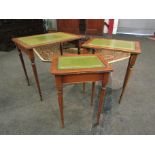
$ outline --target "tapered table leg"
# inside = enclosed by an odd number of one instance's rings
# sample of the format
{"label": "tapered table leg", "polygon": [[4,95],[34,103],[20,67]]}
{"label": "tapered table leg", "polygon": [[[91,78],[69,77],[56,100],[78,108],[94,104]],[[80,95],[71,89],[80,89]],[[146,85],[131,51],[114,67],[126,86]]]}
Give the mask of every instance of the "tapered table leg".
{"label": "tapered table leg", "polygon": [[93,105],[93,101],[95,92],[95,82],[92,82],[92,88],[91,101],[91,107]]}
{"label": "tapered table leg", "polygon": [[[77,40],[77,42],[78,54],[80,54],[80,48],[81,48],[80,44],[80,40]],[[85,83],[83,83],[83,94],[85,94]]]}
{"label": "tapered table leg", "polygon": [[[92,82],[92,88],[91,101],[91,107],[93,104],[93,102],[95,90],[95,82]],[[95,54],[95,49],[92,49],[92,54]]]}
{"label": "tapered table leg", "polygon": [[97,116],[97,124],[99,124],[100,115],[102,111],[103,104],[106,90],[106,86],[108,82],[109,77],[109,73],[106,73],[103,78],[101,91],[100,94],[99,102]]}
{"label": "tapered table leg", "polygon": [[78,53],[79,55],[80,53],[80,47],[81,49],[80,44],[80,40],[77,40]]}
{"label": "tapered table leg", "polygon": [[55,76],[56,81],[56,85],[58,97],[59,108],[60,112],[61,122],[61,127],[64,128],[64,120],[63,105],[63,87],[62,80],[60,76]]}
{"label": "tapered table leg", "polygon": [[131,54],[128,64],[127,70],[126,73],[124,80],[124,81],[121,94],[120,96],[119,103],[121,103],[122,98],[126,88],[130,75],[132,71],[137,58],[137,54]]}
{"label": "tapered table leg", "polygon": [[92,49],[92,54],[95,54],[96,50],[94,49]]}
{"label": "tapered table leg", "polygon": [[17,47],[19,54],[19,55],[23,69],[25,74],[28,86],[30,86],[29,80],[26,69],[23,57],[21,50],[18,48]]}
{"label": "tapered table leg", "polygon": [[31,51],[29,52],[29,56],[31,63],[33,72],[35,79],[38,90],[39,95],[40,97],[41,102],[42,100],[42,95],[39,81],[36,67],[35,63],[35,59],[33,51]]}

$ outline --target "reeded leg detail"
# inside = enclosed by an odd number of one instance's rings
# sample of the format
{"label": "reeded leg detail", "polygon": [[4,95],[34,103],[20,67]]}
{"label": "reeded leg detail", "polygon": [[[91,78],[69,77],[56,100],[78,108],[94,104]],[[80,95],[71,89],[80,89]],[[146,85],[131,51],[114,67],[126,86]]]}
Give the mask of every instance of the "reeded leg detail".
{"label": "reeded leg detail", "polygon": [[62,87],[58,87],[60,88],[57,88],[58,94],[58,98],[59,106],[61,121],[61,127],[64,128],[64,119],[63,106],[63,92]]}
{"label": "reeded leg detail", "polygon": [[56,85],[58,97],[59,108],[61,120],[61,127],[64,128],[64,120],[63,105],[63,87],[61,79],[61,77],[57,76],[55,77],[56,81]]}
{"label": "reeded leg detail", "polygon": [[99,124],[100,115],[102,111],[103,108],[104,96],[105,98],[106,86],[108,82],[109,74],[108,72],[107,74],[105,74],[103,79],[102,84],[100,95],[98,108],[97,117],[97,124]]}

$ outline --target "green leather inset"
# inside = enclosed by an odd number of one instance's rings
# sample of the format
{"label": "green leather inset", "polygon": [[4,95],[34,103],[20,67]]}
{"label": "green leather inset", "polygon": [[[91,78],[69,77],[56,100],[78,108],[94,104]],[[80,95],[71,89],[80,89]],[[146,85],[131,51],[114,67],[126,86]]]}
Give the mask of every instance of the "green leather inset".
{"label": "green leather inset", "polygon": [[94,46],[100,46],[104,48],[105,46],[105,48],[107,47],[117,49],[131,50],[131,51],[135,50],[135,42],[133,41],[129,41],[117,40],[103,39],[93,39],[89,44],[88,42],[88,47],[89,45]]}
{"label": "green leather inset", "polygon": [[76,35],[68,34],[60,32],[56,32],[58,33],[50,33],[34,36],[25,37],[17,38],[25,44],[28,45],[30,45],[30,46],[42,44],[50,42],[51,43],[53,43],[65,40],[66,39],[71,39],[78,38]]}
{"label": "green leather inset", "polygon": [[90,68],[103,67],[105,66],[97,56],[68,56],[66,57],[59,57],[58,62],[58,69],[75,69]]}

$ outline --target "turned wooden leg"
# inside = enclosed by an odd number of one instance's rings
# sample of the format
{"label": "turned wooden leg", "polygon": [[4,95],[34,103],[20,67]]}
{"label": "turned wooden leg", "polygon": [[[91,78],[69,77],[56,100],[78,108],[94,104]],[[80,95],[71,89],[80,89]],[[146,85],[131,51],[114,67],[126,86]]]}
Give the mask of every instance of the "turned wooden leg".
{"label": "turned wooden leg", "polygon": [[58,98],[59,107],[61,120],[61,127],[64,128],[64,121],[63,106],[63,89],[62,78],[59,76],[55,76],[56,81],[56,85]]}
{"label": "turned wooden leg", "polygon": [[30,86],[29,80],[26,69],[23,57],[21,50],[18,48],[17,47],[19,54],[19,55],[23,69],[25,74],[28,86]]}
{"label": "turned wooden leg", "polygon": [[75,46],[78,50],[77,54],[80,54],[80,50],[81,46],[80,39],[76,40],[70,42],[75,45]]}
{"label": "turned wooden leg", "polygon": [[128,81],[132,71],[137,58],[137,54],[131,54],[128,65],[126,73],[124,80],[124,81],[121,94],[120,96],[119,103],[121,103],[122,98],[126,88]]}
{"label": "turned wooden leg", "polygon": [[[81,45],[80,47],[80,40],[77,40],[77,42],[78,54],[82,54],[80,52]],[[83,83],[83,94],[85,94],[85,83]]]}
{"label": "turned wooden leg", "polygon": [[92,54],[95,54],[95,51],[97,50],[93,49],[92,50]]}
{"label": "turned wooden leg", "polygon": [[78,53],[79,55],[80,53],[80,47],[81,49],[80,44],[80,40],[77,40]]}
{"label": "turned wooden leg", "polygon": [[35,59],[33,51],[31,51],[29,52],[29,56],[31,63],[33,72],[35,79],[38,90],[40,98],[41,102],[42,100],[42,93],[41,92],[40,85],[39,81],[36,67],[35,63]]}
{"label": "turned wooden leg", "polygon": [[[91,107],[93,104],[93,102],[95,90],[95,82],[92,82],[92,88],[91,101]],[[95,49],[92,49],[92,54],[95,54]]]}
{"label": "turned wooden leg", "polygon": [[62,56],[63,54],[63,45],[64,44],[60,43],[60,52]]}
{"label": "turned wooden leg", "polygon": [[99,124],[100,115],[102,111],[103,107],[104,98],[106,90],[106,86],[108,82],[109,77],[109,73],[106,73],[103,78],[101,91],[100,94],[99,102],[97,116],[97,124]]}
{"label": "turned wooden leg", "polygon": [[92,88],[91,101],[91,107],[93,105],[93,101],[95,92],[95,82],[92,82]]}

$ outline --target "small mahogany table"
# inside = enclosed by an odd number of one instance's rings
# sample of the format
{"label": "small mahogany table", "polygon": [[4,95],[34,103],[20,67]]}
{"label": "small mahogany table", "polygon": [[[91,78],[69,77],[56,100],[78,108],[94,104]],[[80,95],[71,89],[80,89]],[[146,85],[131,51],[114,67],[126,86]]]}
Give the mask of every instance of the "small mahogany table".
{"label": "small mahogany table", "polygon": [[[96,54],[82,54],[78,55],[72,54],[68,54],[66,55],[58,57],[59,56],[57,56],[53,58],[53,62],[51,68],[51,73],[55,75],[56,86],[57,90],[58,97],[59,107],[61,118],[61,126],[64,127],[64,123],[63,106],[63,84],[70,83],[79,83],[90,82],[101,81],[102,85],[102,89],[101,89],[99,102],[97,116],[97,123],[99,123],[100,114],[102,110],[103,103],[106,87],[106,85],[108,81],[109,75],[112,70],[111,66],[104,60],[103,56]],[[93,91],[92,89],[92,93],[93,95]]]}
{"label": "small mahogany table", "polygon": [[35,63],[35,57],[34,53],[33,48],[39,47],[52,44],[60,44],[60,46],[61,56],[63,53],[63,46],[62,48],[63,43],[73,41],[75,41],[78,47],[78,53],[80,53],[80,42],[79,42],[83,37],[84,36],[60,32],[55,32],[57,33],[50,33],[37,35],[29,36],[25,37],[15,38],[12,39],[15,44],[16,44],[19,54],[19,55],[23,69],[24,69],[24,71],[28,85],[30,85],[29,80],[26,69],[24,61],[22,54],[22,52],[26,53],[26,54],[30,60],[32,67],[35,79],[35,80],[38,90],[40,96],[40,100],[42,100],[42,95],[39,80],[37,71]]}
{"label": "small mahogany table", "polygon": [[93,49],[92,52],[93,53],[98,50],[103,49],[116,52],[125,52],[130,53],[130,56],[126,73],[124,80],[122,91],[120,96],[119,103],[120,103],[124,93],[130,74],[133,68],[137,58],[137,55],[141,53],[140,44],[138,41],[130,41],[118,40],[110,39],[98,38],[94,38],[85,42],[82,46],[84,48],[88,49]]}

